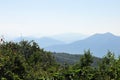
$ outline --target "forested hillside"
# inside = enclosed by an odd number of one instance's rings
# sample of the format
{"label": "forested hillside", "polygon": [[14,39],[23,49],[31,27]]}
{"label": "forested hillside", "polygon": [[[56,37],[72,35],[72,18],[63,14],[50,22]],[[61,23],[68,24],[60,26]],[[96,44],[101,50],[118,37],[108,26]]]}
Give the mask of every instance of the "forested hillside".
{"label": "forested hillside", "polygon": [[[56,62],[61,64],[62,65],[66,64],[71,65],[73,65],[79,62],[80,58],[82,58],[82,54],[75,54],[61,53],[54,53],[56,52],[52,53],[55,58]],[[97,62],[101,61],[101,58],[95,57],[93,57],[93,64],[91,65],[96,66],[97,66]]]}
{"label": "forested hillside", "polygon": [[[53,53],[45,51],[38,46],[38,44],[33,41],[22,41],[18,43],[12,42],[4,42],[1,44],[0,45],[0,80],[119,80],[120,78],[120,57],[116,58],[115,59],[114,54],[109,51],[108,52],[104,57],[99,60],[94,59],[94,58],[91,53],[90,50],[84,52],[83,56],[82,54],[81,56],[77,62],[73,64],[75,65],[70,65],[65,63],[61,65],[60,62],[59,64],[55,55],[58,53]],[[67,59],[63,59],[65,60],[69,60],[68,61],[73,58],[77,58],[77,55],[73,57],[69,56],[71,58]],[[92,64],[96,62],[96,66],[92,65]],[[66,55],[65,53],[64,56]],[[64,58],[60,58],[62,59]]]}

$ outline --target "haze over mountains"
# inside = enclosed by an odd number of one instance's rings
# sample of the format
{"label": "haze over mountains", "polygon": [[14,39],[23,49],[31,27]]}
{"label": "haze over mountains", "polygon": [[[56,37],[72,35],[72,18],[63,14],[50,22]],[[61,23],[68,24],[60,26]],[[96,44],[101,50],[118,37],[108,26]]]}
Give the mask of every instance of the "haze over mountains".
{"label": "haze over mountains", "polygon": [[[112,33],[106,33],[102,34],[95,34],[91,36],[89,36],[89,37],[85,35],[75,34],[58,35],[49,37],[36,38],[32,37],[23,37],[23,39],[27,40],[33,40],[37,42],[40,46],[42,48],[43,48],[48,51],[57,52],[62,52],[74,54],[83,54],[84,50],[86,50],[90,49],[94,56],[101,57],[103,57],[108,51],[109,50],[115,53],[116,56],[117,54],[117,57],[120,53],[120,36],[113,35]],[[21,38],[17,38],[17,39],[14,40],[17,41],[23,40]]]}
{"label": "haze over mountains", "polygon": [[74,54],[81,54],[85,51],[83,50],[87,50],[90,49],[94,56],[101,57],[103,57],[108,51],[109,50],[115,53],[116,56],[117,54],[117,57],[120,53],[120,37],[118,36],[116,36],[110,33],[106,33],[102,34],[95,34],[85,39],[76,41],[72,43],[68,44],[60,45],[50,46],[45,48],[45,50],[56,52],[64,52]]}
{"label": "haze over mountains", "polygon": [[54,39],[53,39],[49,37],[43,37],[39,38],[31,37],[23,37],[21,38],[16,38],[14,41],[18,42],[22,40],[29,40],[27,41],[33,40],[38,43],[41,48],[44,48],[50,46],[56,45],[65,44],[65,42]]}
{"label": "haze over mountains", "polygon": [[52,36],[51,37],[51,38],[62,41],[66,43],[70,43],[75,42],[75,41],[84,39],[88,37],[88,35],[77,33],[63,33],[65,34],[60,34]]}
{"label": "haze over mountains", "polygon": [[40,46],[41,47],[43,48],[55,45],[59,45],[71,43],[75,41],[83,39],[87,37],[89,35],[85,35],[78,33],[64,33],[66,34],[61,34],[47,37],[43,37],[39,38],[28,36],[30,37],[19,37],[14,40],[15,41],[19,42],[20,41],[24,39],[25,40],[33,40],[37,42]]}

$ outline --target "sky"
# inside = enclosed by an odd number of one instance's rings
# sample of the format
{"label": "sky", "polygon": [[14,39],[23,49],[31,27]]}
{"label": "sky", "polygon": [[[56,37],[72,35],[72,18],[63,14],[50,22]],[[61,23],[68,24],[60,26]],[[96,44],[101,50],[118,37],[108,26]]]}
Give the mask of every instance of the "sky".
{"label": "sky", "polygon": [[47,36],[65,33],[75,33],[88,34],[101,33],[110,32],[117,35],[120,35],[120,0],[0,0],[0,35],[2,35],[12,37],[17,37],[22,35],[25,36],[33,36],[38,37],[43,36]]}

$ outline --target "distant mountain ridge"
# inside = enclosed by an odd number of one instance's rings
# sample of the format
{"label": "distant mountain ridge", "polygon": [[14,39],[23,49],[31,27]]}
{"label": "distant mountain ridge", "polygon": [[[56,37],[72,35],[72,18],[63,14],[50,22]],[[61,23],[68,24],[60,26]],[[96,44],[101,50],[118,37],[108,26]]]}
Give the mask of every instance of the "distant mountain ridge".
{"label": "distant mountain ridge", "polygon": [[45,50],[56,52],[63,52],[75,54],[81,54],[85,51],[84,50],[90,49],[94,56],[100,57],[104,56],[107,52],[109,50],[113,52],[118,56],[120,53],[120,37],[118,36],[116,36],[111,33],[105,33],[103,34],[95,34],[83,40],[79,40],[69,44],[57,45],[46,47]]}
{"label": "distant mountain ridge", "polygon": [[51,38],[62,41],[66,43],[70,43],[75,42],[75,41],[84,39],[88,37],[88,35],[77,33],[65,33],[63,34],[62,34],[51,36]]}
{"label": "distant mountain ridge", "polygon": [[47,37],[42,37],[38,38],[31,36],[26,37],[22,37],[22,36],[15,39],[14,41],[18,42],[22,40],[30,40],[28,41],[33,40],[38,43],[41,48],[45,48],[45,47],[57,45],[61,45],[73,42],[79,40],[83,39],[87,37],[87,35],[85,35],[78,33],[63,33],[65,34],[61,34]]}
{"label": "distant mountain ridge", "polygon": [[47,37],[36,38],[32,37],[24,37],[20,38],[16,38],[14,41],[18,42],[22,40],[30,40],[28,41],[33,40],[38,43],[41,48],[44,48],[50,46],[56,45],[65,44],[64,42],[51,38]]}
{"label": "distant mountain ridge", "polygon": [[47,37],[43,37],[37,40],[37,41],[42,48],[50,46],[57,45],[66,44],[62,41],[61,41]]}

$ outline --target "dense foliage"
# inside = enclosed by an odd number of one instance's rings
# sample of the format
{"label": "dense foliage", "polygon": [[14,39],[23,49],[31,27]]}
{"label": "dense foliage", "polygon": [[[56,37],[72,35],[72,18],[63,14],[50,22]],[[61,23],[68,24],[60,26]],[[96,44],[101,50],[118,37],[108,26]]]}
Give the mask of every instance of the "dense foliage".
{"label": "dense foliage", "polygon": [[58,65],[56,63],[53,56],[52,56],[50,52],[47,52],[42,49],[40,49],[38,45],[33,41],[30,42],[26,41],[22,41],[18,43],[10,42],[4,42],[4,43],[0,45],[0,79],[15,80],[23,79],[25,80],[29,80],[45,78],[49,78],[53,73],[58,71],[57,68]]}
{"label": "dense foliage", "polygon": [[[55,59],[51,52],[49,52],[45,51],[38,46],[34,41],[24,41],[24,40],[18,43],[12,42],[5,42],[1,44],[0,45],[0,79],[3,80],[119,80],[120,78],[120,57],[116,58],[115,58],[114,54],[109,51],[108,51],[107,55],[102,58],[99,62],[93,61],[95,60],[90,51],[90,50],[84,52],[84,53],[76,64],[72,65],[70,65],[65,63],[61,65],[55,61]],[[93,62],[97,62],[97,66],[95,66],[94,67]]]}

